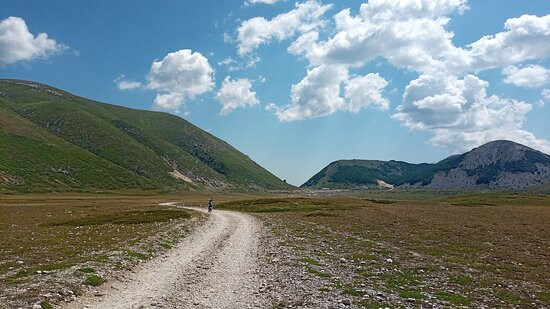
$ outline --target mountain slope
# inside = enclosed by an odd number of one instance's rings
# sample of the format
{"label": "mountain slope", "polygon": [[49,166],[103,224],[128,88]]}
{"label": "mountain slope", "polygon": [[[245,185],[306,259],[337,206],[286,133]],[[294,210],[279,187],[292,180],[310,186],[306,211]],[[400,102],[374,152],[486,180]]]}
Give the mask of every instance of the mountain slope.
{"label": "mountain slope", "polygon": [[199,189],[207,187],[285,189],[289,186],[225,142],[176,116],[164,113],[136,110],[84,99],[54,88],[33,82],[10,80],[0,80],[0,188],[18,191],[31,191],[109,189],[137,188],[169,191],[185,189]]}
{"label": "mountain slope", "polygon": [[378,179],[398,187],[423,187],[437,189],[474,189],[478,188],[517,189],[535,186],[550,182],[550,156],[522,145],[509,141],[494,141],[481,146],[461,155],[454,155],[434,164],[413,164],[397,161],[349,160],[334,161],[302,185],[302,187],[325,188],[355,188],[376,186]]}

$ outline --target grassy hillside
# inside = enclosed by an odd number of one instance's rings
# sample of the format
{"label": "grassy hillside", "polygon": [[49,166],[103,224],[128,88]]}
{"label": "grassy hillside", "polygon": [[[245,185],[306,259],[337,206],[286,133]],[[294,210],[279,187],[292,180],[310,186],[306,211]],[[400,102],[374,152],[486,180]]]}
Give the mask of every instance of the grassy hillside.
{"label": "grassy hillside", "polygon": [[43,191],[86,191],[98,189],[118,189],[135,188],[168,191],[187,189],[215,188],[238,189],[254,188],[283,189],[291,187],[225,142],[196,127],[179,117],[164,113],[136,110],[89,100],[40,84],[25,81],[1,80],[0,88],[0,188],[4,190],[32,192]]}

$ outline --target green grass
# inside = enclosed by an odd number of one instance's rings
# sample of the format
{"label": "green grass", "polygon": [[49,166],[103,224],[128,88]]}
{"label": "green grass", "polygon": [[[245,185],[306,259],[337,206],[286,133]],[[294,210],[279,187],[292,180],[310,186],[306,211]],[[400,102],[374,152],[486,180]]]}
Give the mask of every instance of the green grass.
{"label": "green grass", "polygon": [[466,297],[458,294],[441,291],[438,291],[436,294],[438,298],[444,301],[448,301],[454,305],[461,306],[466,306],[470,304],[470,300]]}
{"label": "green grass", "polygon": [[455,275],[453,276],[449,276],[449,280],[450,282],[465,286],[470,285],[473,283],[473,278],[467,275]]}
{"label": "green grass", "polygon": [[149,257],[145,254],[133,251],[129,251],[127,252],[128,256],[136,258],[142,260],[147,260],[148,258]]}
{"label": "green grass", "polygon": [[310,273],[318,277],[323,278],[329,278],[333,276],[331,274],[326,272],[322,272],[310,267],[307,267],[306,269],[308,273]]}
{"label": "green grass", "polygon": [[44,309],[53,309],[53,306],[51,304],[50,305],[48,301],[42,301],[40,304],[41,308]]}
{"label": "green grass", "polygon": [[418,275],[414,273],[410,272],[405,272],[404,274],[394,275],[389,276],[386,281],[387,282],[387,286],[391,289],[398,289],[401,287],[406,287],[415,286],[419,285],[422,281],[422,278]]}
{"label": "green grass", "polygon": [[542,291],[544,292],[539,292],[535,293],[536,298],[540,300],[541,301],[546,302],[550,302],[550,291]]}
{"label": "green grass", "polygon": [[345,295],[351,296],[358,297],[362,296],[366,294],[365,292],[354,289],[350,284],[342,289],[342,293]]}
{"label": "green grass", "polygon": [[[89,100],[43,85],[17,81],[0,80],[0,91],[8,95],[0,96],[0,144],[0,169],[8,181],[0,181],[0,188],[18,192],[35,192],[80,191],[93,192],[98,189],[130,189],[135,188],[167,192],[182,191],[194,185],[176,179],[169,174],[177,166],[180,171],[188,171],[193,175],[205,179],[227,183],[234,188],[245,189],[252,185],[270,189],[288,189],[292,188],[230,145],[177,116],[164,113],[136,110]],[[61,96],[51,93],[60,92]]]}
{"label": "green grass", "polygon": [[160,243],[159,245],[163,248],[168,250],[172,248],[173,246],[171,244],[167,243]]}
{"label": "green grass", "polygon": [[512,305],[519,305],[523,303],[522,299],[517,295],[512,292],[504,290],[500,290],[500,291],[495,292],[495,296],[500,299]]}
{"label": "green grass", "polygon": [[77,270],[80,272],[89,274],[90,273],[95,273],[96,271],[96,270],[92,268],[87,267],[85,268],[81,268]]}
{"label": "green grass", "polygon": [[409,298],[418,299],[423,298],[423,296],[421,292],[416,290],[401,290],[400,292],[399,290],[399,295],[404,298]]}
{"label": "green grass", "polygon": [[157,210],[141,211],[133,211],[114,213],[107,215],[92,215],[77,219],[65,221],[48,223],[44,226],[88,226],[110,224],[122,225],[141,224],[160,222],[177,219],[190,218],[190,215],[187,211],[175,209],[155,209]]}
{"label": "green grass", "polygon": [[105,280],[101,277],[97,275],[90,275],[86,277],[85,283],[92,286],[99,286],[105,282]]}

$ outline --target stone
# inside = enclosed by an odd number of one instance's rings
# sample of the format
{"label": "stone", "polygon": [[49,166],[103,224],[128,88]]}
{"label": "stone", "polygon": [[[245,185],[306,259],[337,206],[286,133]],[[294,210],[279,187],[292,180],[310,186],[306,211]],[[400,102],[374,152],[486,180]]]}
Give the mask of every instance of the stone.
{"label": "stone", "polygon": [[348,298],[346,298],[342,300],[342,304],[347,305],[345,306],[350,306],[352,303],[350,299]]}

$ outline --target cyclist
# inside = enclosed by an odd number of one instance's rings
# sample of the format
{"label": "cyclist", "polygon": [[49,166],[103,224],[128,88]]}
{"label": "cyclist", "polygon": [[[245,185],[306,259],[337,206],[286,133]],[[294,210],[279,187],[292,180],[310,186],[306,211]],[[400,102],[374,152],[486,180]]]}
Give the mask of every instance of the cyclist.
{"label": "cyclist", "polygon": [[213,209],[213,200],[211,197],[210,200],[208,202],[208,212],[211,213]]}

